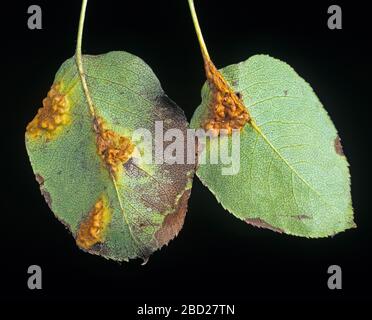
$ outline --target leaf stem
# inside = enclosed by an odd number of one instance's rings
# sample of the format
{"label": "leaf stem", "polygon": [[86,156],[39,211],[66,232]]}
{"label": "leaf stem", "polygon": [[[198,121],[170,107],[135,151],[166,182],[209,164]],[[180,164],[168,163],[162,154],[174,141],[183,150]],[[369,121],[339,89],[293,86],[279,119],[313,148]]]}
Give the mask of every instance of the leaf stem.
{"label": "leaf stem", "polygon": [[88,0],[82,0],[82,4],[79,22],[78,31],[77,43],[76,50],[76,55],[77,57],[81,57],[81,53],[82,39],[84,24],[85,17],[87,4]]}
{"label": "leaf stem", "polygon": [[75,54],[76,62],[80,77],[85,95],[88,103],[89,109],[93,117],[94,115],[95,117],[95,111],[93,106],[93,102],[90,95],[85,76],[83,64],[82,59],[82,49],[81,51],[82,44],[82,40],[86,10],[88,0],[82,0],[82,4],[79,22],[77,39],[76,52]]}
{"label": "leaf stem", "polygon": [[210,61],[210,57],[205,43],[199,23],[194,4],[194,0],[188,0],[188,2],[192,18],[195,29],[197,35],[201,50],[204,61]]}
{"label": "leaf stem", "polygon": [[[76,50],[75,57],[77,66],[83,89],[89,108],[91,114],[95,119],[96,115],[95,110],[91,96],[89,90],[85,76],[82,58],[82,49],[81,51],[82,43],[82,37],[83,33],[86,10],[88,0],[82,0],[82,4],[79,22],[77,40]],[[129,222],[129,220],[123,209],[123,207],[119,193],[118,186],[114,176],[110,171],[110,175],[118,198],[120,208],[123,213],[125,220],[131,235],[136,244],[138,244],[139,250],[142,251],[140,244],[140,242],[134,234],[134,233]],[[93,126],[97,134],[98,134],[97,130],[95,126]]]}

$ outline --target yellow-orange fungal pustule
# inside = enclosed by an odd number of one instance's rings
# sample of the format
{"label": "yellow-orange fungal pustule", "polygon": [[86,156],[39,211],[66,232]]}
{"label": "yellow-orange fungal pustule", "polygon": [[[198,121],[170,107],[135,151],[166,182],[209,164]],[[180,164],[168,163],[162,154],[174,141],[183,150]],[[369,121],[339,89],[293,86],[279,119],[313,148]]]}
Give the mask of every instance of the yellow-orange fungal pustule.
{"label": "yellow-orange fungal pustule", "polygon": [[26,134],[32,138],[36,138],[42,136],[46,137],[47,139],[51,139],[63,126],[69,123],[70,119],[70,104],[68,100],[65,95],[60,92],[61,87],[60,83],[54,83],[48,93],[46,98],[42,100],[43,107],[39,108],[37,113],[33,120],[27,125],[26,130]]}
{"label": "yellow-orange fungal pustule", "polygon": [[210,87],[212,95],[208,108],[208,114],[203,124],[204,130],[211,130],[215,136],[219,135],[221,129],[226,129],[228,134],[231,134],[232,129],[242,129],[246,123],[250,121],[251,118],[240,97],[234,92],[218,70],[210,60],[206,60],[205,65],[206,76]]}
{"label": "yellow-orange fungal pustule", "polygon": [[107,227],[111,220],[111,213],[106,196],[101,196],[98,200],[94,205],[90,211],[86,219],[81,222],[78,230],[76,238],[76,242],[78,246],[84,249],[89,249],[95,244],[104,242],[106,233]]}
{"label": "yellow-orange fungal pustule", "polygon": [[116,177],[122,168],[124,163],[126,163],[129,158],[134,150],[134,145],[128,137],[122,136],[111,130],[105,128],[104,121],[99,117],[95,117],[94,127],[96,132],[97,151],[103,161],[108,168],[111,174],[112,174]]}

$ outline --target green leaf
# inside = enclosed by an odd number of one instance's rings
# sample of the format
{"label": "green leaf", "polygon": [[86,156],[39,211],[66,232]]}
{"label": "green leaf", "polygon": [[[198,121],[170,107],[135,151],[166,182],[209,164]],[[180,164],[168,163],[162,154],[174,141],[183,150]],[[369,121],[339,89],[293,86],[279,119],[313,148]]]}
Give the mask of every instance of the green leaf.
{"label": "green leaf", "polygon": [[[223,68],[221,73],[234,91],[238,93],[253,120],[245,125],[240,133],[240,169],[236,175],[222,175],[221,169],[227,165],[221,164],[200,164],[196,174],[227,210],[248,223],[288,234],[307,237],[326,237],[355,226],[353,218],[350,189],[350,179],[347,160],[343,153],[336,129],[311,87],[287,64],[265,55],[256,55],[243,62]],[[213,86],[206,82],[202,90],[202,102],[195,112],[191,122],[191,128],[201,128],[210,115],[210,105],[213,101]],[[218,148],[218,144],[208,141],[202,153],[208,153],[214,148]],[[229,135],[230,151],[232,139]]]}
{"label": "green leaf", "polygon": [[144,259],[177,235],[183,224],[194,170],[194,165],[146,164],[135,164],[134,153],[135,145],[131,138],[133,131],[141,127],[151,131],[154,143],[154,121],[164,121],[164,129],[177,128],[186,133],[187,122],[183,113],[164,93],[157,78],[149,67],[140,58],[125,52],[111,52],[97,56],[83,55],[84,75],[92,104],[90,107],[74,57],[63,63],[57,74],[52,88],[34,120],[28,125],[26,133],[26,146],[34,172],[41,187],[42,192],[55,215],[69,229],[81,248],[91,253],[118,260],[140,257]]}

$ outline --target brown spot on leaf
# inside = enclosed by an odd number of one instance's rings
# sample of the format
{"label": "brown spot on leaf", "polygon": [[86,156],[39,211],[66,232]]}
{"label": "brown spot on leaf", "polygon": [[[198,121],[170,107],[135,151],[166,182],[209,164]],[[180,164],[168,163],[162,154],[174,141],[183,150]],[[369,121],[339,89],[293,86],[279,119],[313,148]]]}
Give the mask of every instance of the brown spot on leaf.
{"label": "brown spot on leaf", "polygon": [[132,157],[130,157],[124,164],[124,169],[127,175],[132,178],[138,178],[146,176],[146,172],[138,167],[135,163]]}
{"label": "brown spot on leaf", "polygon": [[285,231],[279,228],[274,227],[263,220],[259,218],[248,218],[244,220],[246,221],[245,222],[252,225],[256,227],[263,228],[265,228],[279,233],[283,233]]}
{"label": "brown spot on leaf", "polygon": [[205,62],[206,77],[210,87],[212,95],[209,105],[208,115],[203,125],[205,130],[212,130],[217,136],[221,129],[226,129],[229,135],[233,129],[242,129],[246,123],[250,121],[251,118],[240,97],[231,89],[229,85],[211,61],[210,60]]}
{"label": "brown spot on leaf", "polygon": [[45,181],[43,177],[39,174],[35,174],[35,178],[36,180],[39,184],[41,193],[43,196],[50,209],[52,208],[52,200],[49,192],[45,189],[44,182]]}
{"label": "brown spot on leaf", "polygon": [[284,96],[287,96],[288,94],[288,90],[284,90]]}
{"label": "brown spot on leaf", "polygon": [[103,121],[99,116],[94,119],[94,128],[96,133],[96,137],[97,151],[103,161],[109,170],[112,175],[117,176],[120,170],[130,157],[134,149],[134,145],[128,137],[122,136],[111,130],[105,128],[105,125]]}
{"label": "brown spot on leaf", "polygon": [[292,218],[300,220],[311,219],[312,219],[312,217],[308,215],[304,214],[300,214],[302,215],[295,215],[291,216]]}
{"label": "brown spot on leaf", "polygon": [[188,199],[190,195],[190,189],[184,191],[178,202],[176,210],[172,213],[167,215],[164,219],[161,228],[156,232],[155,237],[158,243],[159,248],[166,244],[176,236],[182,227],[183,225],[187,209]]}
{"label": "brown spot on leaf", "polygon": [[344,155],[343,149],[341,144],[341,140],[339,136],[337,136],[334,141],[334,145],[336,153],[342,156]]}
{"label": "brown spot on leaf", "polygon": [[51,139],[58,130],[64,125],[68,124],[70,120],[70,115],[69,113],[70,105],[67,100],[65,95],[60,92],[60,83],[55,83],[51,88],[46,97],[42,100],[43,107],[38,110],[37,114],[33,120],[27,125],[26,130],[26,134],[33,138],[36,138],[40,136],[44,136],[48,139]]}
{"label": "brown spot on leaf", "polygon": [[36,181],[40,184],[40,187],[44,182],[44,178],[39,174],[35,174]]}
{"label": "brown spot on leaf", "polygon": [[196,145],[195,152],[195,157],[196,161],[195,162],[195,167],[196,169],[199,165],[199,155],[203,152],[205,148],[205,144],[199,141],[199,139],[196,135],[195,140],[195,147]]}
{"label": "brown spot on leaf", "polygon": [[108,206],[108,202],[106,197],[102,195],[94,205],[90,211],[86,219],[81,222],[77,233],[76,240],[77,245],[83,249],[89,249],[98,243],[103,243],[106,231],[108,225],[111,220],[111,214],[110,210]]}
{"label": "brown spot on leaf", "polygon": [[52,200],[49,192],[44,189],[46,188],[40,188],[41,192],[41,193],[44,197],[46,202],[48,205],[51,210],[52,208]]}

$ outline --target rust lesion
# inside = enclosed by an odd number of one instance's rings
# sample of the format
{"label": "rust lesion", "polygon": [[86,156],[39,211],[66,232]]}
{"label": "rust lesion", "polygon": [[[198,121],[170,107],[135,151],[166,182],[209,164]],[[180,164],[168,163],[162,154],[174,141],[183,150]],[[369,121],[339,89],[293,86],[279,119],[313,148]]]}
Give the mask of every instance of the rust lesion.
{"label": "rust lesion", "polygon": [[105,123],[101,117],[95,117],[94,122],[94,129],[96,133],[96,137],[97,151],[102,160],[105,164],[109,170],[112,175],[116,177],[125,164],[129,159],[134,150],[135,146],[128,137],[123,136],[105,127]]}
{"label": "rust lesion", "polygon": [[96,244],[104,242],[107,228],[111,220],[111,212],[108,204],[108,200],[105,196],[101,196],[94,205],[91,209],[86,219],[81,222],[76,236],[76,242],[79,247],[87,250]]}
{"label": "rust lesion", "polygon": [[203,124],[204,130],[211,130],[215,136],[219,135],[221,129],[227,130],[227,134],[231,134],[233,129],[237,129],[241,130],[245,124],[251,121],[251,117],[243,102],[241,95],[234,92],[225,79],[210,60],[206,58],[205,63],[205,67],[206,75],[212,94],[208,108],[208,114]]}
{"label": "rust lesion", "polygon": [[54,137],[54,136],[63,126],[68,124],[70,120],[70,104],[66,96],[61,93],[61,83],[54,83],[48,93],[46,98],[42,100],[43,107],[39,108],[37,113],[33,120],[27,125],[26,130],[26,135],[35,138],[43,136],[47,138],[48,140]]}

